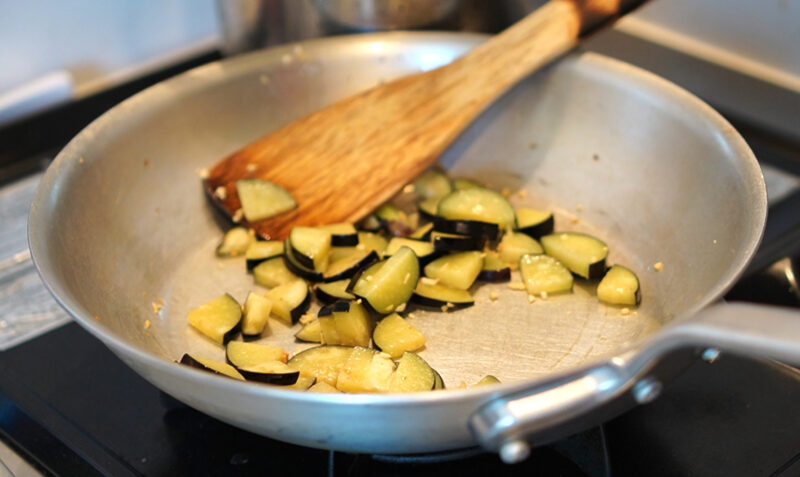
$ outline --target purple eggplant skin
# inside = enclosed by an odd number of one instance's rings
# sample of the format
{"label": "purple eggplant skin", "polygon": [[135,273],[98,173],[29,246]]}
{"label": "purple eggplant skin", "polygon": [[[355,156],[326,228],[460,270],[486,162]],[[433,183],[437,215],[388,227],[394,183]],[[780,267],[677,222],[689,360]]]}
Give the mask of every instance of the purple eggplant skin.
{"label": "purple eggplant skin", "polygon": [[338,301],[331,304],[325,306],[320,309],[318,313],[318,318],[332,315],[333,313],[342,312],[349,312],[351,305],[351,301],[342,300],[344,301]]}
{"label": "purple eggplant skin", "polygon": [[207,372],[217,375],[222,376],[229,378],[231,377],[212,369],[207,367],[198,361],[186,352],[177,363],[184,365]]}
{"label": "purple eggplant skin", "polygon": [[300,317],[306,313],[310,307],[311,303],[311,293],[307,291],[305,298],[301,304],[291,310],[290,315],[292,323],[295,324],[299,321]]}
{"label": "purple eggplant skin", "polygon": [[474,305],[474,301],[463,303],[451,303],[449,307],[448,302],[433,298],[427,297],[413,293],[409,301],[409,302],[422,307],[440,309],[444,306],[448,307],[448,311],[456,310],[469,307]]}
{"label": "purple eggplant skin", "polygon": [[475,250],[483,250],[486,244],[486,238],[479,236],[461,236],[457,237],[451,236],[434,235],[432,241],[435,252],[466,251]]}
{"label": "purple eggplant skin", "polygon": [[285,244],[283,257],[286,265],[289,270],[296,275],[306,280],[313,282],[323,282],[323,274],[310,269],[297,262],[296,257],[293,252],[293,250],[286,240]]}
{"label": "purple eggplant skin", "polygon": [[341,246],[345,247],[354,246],[358,245],[359,239],[357,232],[353,234],[331,234],[331,246]]}
{"label": "purple eggplant skin", "polygon": [[552,234],[554,230],[554,218],[552,214],[547,219],[542,222],[525,227],[518,228],[518,231],[538,240],[541,236]]}
{"label": "purple eggplant skin", "polygon": [[494,241],[500,238],[500,230],[497,224],[490,223],[473,220],[451,220],[440,217],[434,217],[434,230],[440,232],[477,237],[482,237],[489,241]]}
{"label": "purple eggplant skin", "polygon": [[248,381],[253,381],[267,384],[278,385],[290,385],[295,384],[299,376],[299,371],[295,371],[288,373],[266,373],[249,371],[237,367],[237,371]]}
{"label": "purple eggplant skin", "polygon": [[497,283],[510,281],[511,277],[511,269],[508,267],[495,270],[483,270],[478,274],[477,280],[487,282]]}

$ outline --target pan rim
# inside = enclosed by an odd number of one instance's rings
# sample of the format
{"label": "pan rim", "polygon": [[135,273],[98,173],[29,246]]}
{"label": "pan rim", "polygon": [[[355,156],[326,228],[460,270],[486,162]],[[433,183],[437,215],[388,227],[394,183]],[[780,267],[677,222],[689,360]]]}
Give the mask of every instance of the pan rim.
{"label": "pan rim", "polygon": [[[47,275],[47,253],[42,236],[46,228],[43,218],[52,186],[61,169],[72,166],[70,158],[78,156],[82,143],[109,122],[151,100],[154,95],[167,95],[169,88],[195,87],[205,81],[215,81],[216,72],[222,63],[229,69],[246,68],[257,59],[279,58],[299,44],[291,44],[213,62],[188,71],[150,87],[125,100],[93,121],[71,140],[57,156],[45,174],[31,206],[28,224],[28,240],[33,262],[45,286],[58,302],[81,326],[103,342],[126,363],[134,359],[169,375],[183,374],[186,369],[161,356],[157,356],[123,340],[86,314]],[[694,109],[723,134],[725,143],[739,156],[745,173],[756,182],[748,184],[754,203],[755,215],[761,223],[760,229],[752,233],[745,249],[730,266],[721,280],[699,300],[672,322],[677,323],[717,300],[731,286],[750,261],[761,239],[766,218],[766,189],[756,158],[744,140],[721,114],[693,94],[667,80],[640,68],[615,59],[594,53],[580,52],[580,58],[610,74],[625,74],[633,84],[648,85]],[[590,369],[608,362],[610,357],[593,360],[577,368],[554,374],[512,383],[504,383],[490,388],[450,389],[445,393],[389,394],[349,394],[343,396],[295,392],[276,387],[256,386],[251,383],[238,383],[232,380],[195,370],[190,370],[198,384],[209,384],[264,397],[319,402],[348,406],[373,405],[388,406],[459,400],[464,396],[480,397],[488,400],[499,395],[517,392],[567,377],[581,370]],[[298,43],[308,49],[320,48],[331,44],[358,41],[384,41],[425,44],[432,42],[445,43],[450,42],[471,47],[486,39],[486,35],[443,32],[392,32],[331,37]],[[619,350],[617,354],[646,348],[657,332],[634,342],[627,348]]]}

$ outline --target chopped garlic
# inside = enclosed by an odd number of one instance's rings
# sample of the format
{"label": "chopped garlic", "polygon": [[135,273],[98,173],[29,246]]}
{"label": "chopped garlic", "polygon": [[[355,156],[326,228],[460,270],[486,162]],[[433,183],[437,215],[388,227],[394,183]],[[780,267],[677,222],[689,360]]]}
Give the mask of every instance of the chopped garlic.
{"label": "chopped garlic", "polygon": [[203,179],[204,179],[208,178],[209,172],[207,168],[200,168],[195,171],[198,176]]}
{"label": "chopped garlic", "polygon": [[243,217],[243,210],[240,208],[235,211],[235,212],[232,217],[232,222],[237,223],[241,222],[241,221]]}
{"label": "chopped garlic", "polygon": [[630,309],[626,307],[621,309],[621,314],[624,315],[629,315],[630,313]]}
{"label": "chopped garlic", "polygon": [[525,290],[526,286],[522,283],[516,282],[512,282],[507,284],[507,287],[514,290]]}
{"label": "chopped garlic", "polygon": [[149,329],[151,326],[151,321],[149,320],[145,320],[144,324],[144,328],[147,329]]}
{"label": "chopped garlic", "polygon": [[664,266],[663,262],[661,262],[659,261],[653,265],[654,270],[658,272],[662,271],[662,270]]}
{"label": "chopped garlic", "polygon": [[221,200],[225,200],[227,196],[227,191],[224,186],[220,186],[216,188],[213,195]]}
{"label": "chopped garlic", "polygon": [[493,291],[492,290],[489,294],[489,297],[491,301],[495,301],[498,299],[499,295],[497,292]]}
{"label": "chopped garlic", "polygon": [[501,192],[504,197],[508,198],[511,196],[511,192],[510,188],[506,187],[504,188],[503,188]]}
{"label": "chopped garlic", "polygon": [[314,320],[317,317],[312,313],[305,313],[298,319],[299,323],[304,325]]}
{"label": "chopped garlic", "polygon": [[246,173],[247,172],[251,173],[256,171],[257,170],[257,166],[255,164],[249,163],[245,166]]}
{"label": "chopped garlic", "polygon": [[154,302],[152,303],[151,303],[153,311],[154,314],[158,314],[161,310],[163,306],[163,305]]}
{"label": "chopped garlic", "polygon": [[534,303],[536,301],[536,297],[532,294],[530,294],[529,293],[528,298],[529,303]]}
{"label": "chopped garlic", "polygon": [[414,184],[407,184],[402,190],[403,193],[408,194],[412,193],[415,191],[415,187]]}
{"label": "chopped garlic", "polygon": [[396,307],[395,311],[398,312],[403,312],[406,308],[407,303],[402,303],[402,304]]}
{"label": "chopped garlic", "polygon": [[540,294],[540,298],[544,300],[546,300],[548,297],[548,293],[545,291],[541,291]]}

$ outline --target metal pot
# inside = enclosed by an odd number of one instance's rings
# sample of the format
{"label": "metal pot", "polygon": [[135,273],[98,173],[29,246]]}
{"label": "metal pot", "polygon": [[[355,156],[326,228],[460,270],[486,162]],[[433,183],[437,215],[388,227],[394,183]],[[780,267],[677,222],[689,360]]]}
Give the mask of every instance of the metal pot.
{"label": "metal pot", "polygon": [[[155,386],[203,412],[256,433],[307,446],[371,453],[420,453],[484,444],[511,462],[523,458],[529,442],[544,443],[655,397],[666,378],[694,351],[706,345],[800,361],[797,313],[743,305],[713,305],[747,265],[760,239],[766,216],[766,193],[758,164],[744,141],[724,119],[698,99],[662,79],[631,66],[593,54],[576,53],[528,79],[498,101],[442,156],[441,163],[455,175],[478,178],[494,186],[527,191],[526,205],[555,208],[558,229],[587,231],[608,240],[611,260],[638,270],[643,288],[643,304],[630,315],[598,303],[588,285],[579,283],[574,294],[530,303],[518,294],[489,301],[490,285],[479,289],[475,307],[452,314],[419,316],[415,323],[429,338],[423,355],[453,387],[492,372],[505,383],[491,387],[402,395],[332,395],[305,393],[227,379],[174,363],[185,351],[222,360],[223,349],[197,335],[186,323],[186,311],[226,291],[241,299],[254,286],[238,261],[218,261],[212,252],[221,235],[220,218],[207,204],[196,172],[266,132],[344,96],[391,78],[446,63],[480,42],[483,37],[459,34],[395,33],[333,38],[273,49],[206,65],[148,89],[104,114],[69,143],[47,171],[30,210],[30,249],[45,284],[76,320]],[[273,322],[269,341],[296,352],[293,331]]]}

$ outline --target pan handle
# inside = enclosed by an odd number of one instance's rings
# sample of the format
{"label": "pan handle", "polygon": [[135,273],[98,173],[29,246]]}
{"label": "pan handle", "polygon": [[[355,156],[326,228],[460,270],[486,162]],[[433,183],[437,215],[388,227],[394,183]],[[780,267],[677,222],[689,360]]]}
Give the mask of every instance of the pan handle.
{"label": "pan handle", "polygon": [[800,311],[749,304],[718,304],[703,310],[695,316],[666,327],[642,348],[637,351],[615,357],[602,365],[572,373],[548,382],[540,383],[532,388],[495,398],[477,410],[469,419],[469,426],[477,441],[486,449],[498,452],[505,462],[512,463],[524,460],[530,451],[530,446],[544,444],[586,428],[613,416],[610,403],[626,396],[639,403],[648,402],[657,397],[661,389],[661,383],[645,376],[655,362],[674,350],[682,348],[713,347],[742,354],[773,358],[791,363],[800,363]]}

